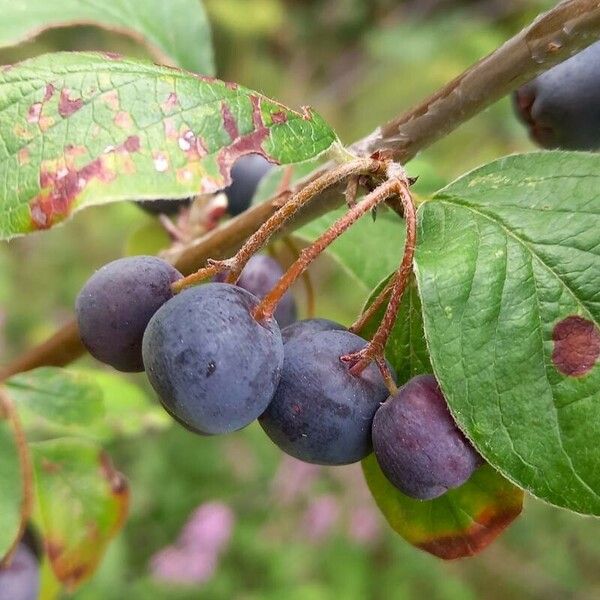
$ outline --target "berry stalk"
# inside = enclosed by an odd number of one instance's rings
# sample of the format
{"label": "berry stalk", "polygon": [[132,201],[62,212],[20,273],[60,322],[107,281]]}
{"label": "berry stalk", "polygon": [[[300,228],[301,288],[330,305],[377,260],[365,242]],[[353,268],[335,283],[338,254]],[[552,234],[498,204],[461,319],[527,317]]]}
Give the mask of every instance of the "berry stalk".
{"label": "berry stalk", "polygon": [[207,266],[173,284],[173,291],[177,293],[183,289],[195,284],[224,270],[228,271],[227,283],[235,283],[249,259],[265,245],[273,235],[307,203],[327,189],[353,176],[362,175],[375,175],[383,170],[384,166],[382,162],[372,158],[360,158],[343,164],[338,167],[327,172],[308,184],[295,194],[278,210],[251,235],[240,249],[232,258],[222,261],[209,261]]}
{"label": "berry stalk", "polygon": [[[411,276],[416,240],[416,210],[409,189],[407,181],[396,181],[398,188],[397,192],[403,206],[406,225],[406,238],[403,257],[400,265],[392,279],[391,290],[391,297],[381,322],[377,330],[368,345],[361,351],[342,357],[342,360],[350,365],[351,374],[358,375],[374,360],[383,359],[384,349],[395,322],[403,294]],[[385,290],[380,295],[384,294]]]}
{"label": "berry stalk", "polygon": [[392,276],[382,291],[378,295],[369,307],[368,307],[361,313],[357,319],[349,328],[351,332],[359,334],[360,332],[376,313],[383,304],[387,301],[394,286],[395,281],[395,277]]}
{"label": "berry stalk", "polygon": [[280,299],[290,287],[304,272],[313,261],[334,241],[361,217],[393,195],[401,192],[404,184],[402,180],[395,177],[382,184],[365,197],[340,218],[312,244],[300,252],[299,258],[294,262],[278,283],[264,298],[254,311],[254,317],[260,321],[272,315]]}
{"label": "berry stalk", "polygon": [[[307,318],[311,319],[315,317],[316,307],[316,298],[315,289],[309,272],[307,269],[302,275],[306,297],[306,310]],[[295,259],[298,259],[300,255],[300,251],[299,249],[290,236],[285,236],[282,241]]]}

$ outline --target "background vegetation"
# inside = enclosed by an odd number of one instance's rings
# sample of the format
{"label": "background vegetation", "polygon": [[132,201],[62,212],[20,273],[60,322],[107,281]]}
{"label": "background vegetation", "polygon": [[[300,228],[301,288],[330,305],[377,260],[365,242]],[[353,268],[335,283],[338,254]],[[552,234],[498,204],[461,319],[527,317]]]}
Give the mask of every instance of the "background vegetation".
{"label": "background vegetation", "polygon": [[[385,525],[365,489],[358,465],[341,469],[312,468],[283,457],[255,425],[234,436],[199,438],[178,427],[150,428],[142,436],[115,444],[109,451],[131,482],[133,500],[130,520],[108,554],[98,575],[74,595],[78,600],[157,599],[284,599],[288,600],[451,598],[596,598],[600,596],[600,524],[528,499],[524,514],[499,541],[477,558],[445,564],[408,546]],[[495,47],[553,1],[531,0],[205,0],[213,28],[219,78],[240,82],[293,106],[313,104],[347,143],[352,141],[438,87]],[[61,228],[0,246],[0,354],[4,362],[48,335],[70,315],[76,292],[94,269],[126,252],[134,233],[153,219],[128,203],[87,210]],[[432,191],[467,170],[496,157],[533,148],[511,112],[510,100],[506,98],[409,164],[409,174],[420,176],[420,193]],[[89,27],[53,30],[16,49],[0,51],[0,64],[60,49],[105,49],[143,57],[147,51],[126,37]],[[349,323],[367,296],[325,259],[314,269],[320,315]],[[157,554],[176,541],[183,526],[199,506],[194,532],[203,549],[187,554],[173,550]],[[132,382],[147,387],[143,377],[133,377]]]}

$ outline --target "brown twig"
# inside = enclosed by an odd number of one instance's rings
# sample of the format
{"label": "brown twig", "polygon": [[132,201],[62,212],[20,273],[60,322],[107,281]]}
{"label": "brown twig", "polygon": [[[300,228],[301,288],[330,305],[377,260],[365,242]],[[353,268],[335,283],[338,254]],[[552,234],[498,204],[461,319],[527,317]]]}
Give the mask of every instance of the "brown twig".
{"label": "brown twig", "polygon": [[236,281],[245,265],[252,256],[266,244],[273,234],[280,230],[285,224],[290,219],[306,204],[329,188],[350,178],[360,175],[374,175],[381,171],[383,167],[380,161],[369,158],[361,158],[343,164],[328,171],[299,190],[269,219],[246,241],[240,250],[228,264],[230,268],[227,281],[231,283]]}
{"label": "brown twig", "polygon": [[64,366],[84,355],[86,351],[80,339],[76,322],[71,320],[46,341],[28,351],[0,370],[0,380],[4,380],[17,373],[27,371],[40,366]]}
{"label": "brown twig", "polygon": [[[352,146],[351,151],[360,156],[368,156],[380,148],[388,148],[399,162],[406,162],[418,153],[521,85],[600,39],[600,3],[596,0],[566,0],[536,19],[528,28],[524,29],[487,57],[479,61],[454,80],[407,112],[392,120]],[[223,258],[229,256],[279,208],[279,196],[257,205],[167,257],[184,275],[194,272],[210,258]],[[34,348],[0,371],[0,378],[42,365],[64,365],[79,357],[84,351],[78,339],[77,329],[70,324],[42,345]],[[295,216],[288,226],[288,231],[339,206],[344,201],[337,188],[331,188]],[[313,179],[327,170],[326,165],[308,177]]]}
{"label": "brown twig", "polygon": [[351,374],[358,375],[374,360],[383,361],[384,349],[395,322],[404,291],[410,279],[416,243],[416,211],[407,182],[400,180],[396,190],[402,202],[406,224],[406,238],[403,256],[400,266],[394,276],[390,299],[382,320],[378,328],[366,348],[358,352],[346,356],[341,359],[350,365]]}
{"label": "brown twig", "polygon": [[404,163],[415,155],[415,150],[427,147],[524,83],[588,46],[600,37],[600,3],[596,0],[565,0],[537,18],[531,25],[520,32],[491,54],[481,60],[438,91],[409,111],[390,121],[351,148],[358,155],[372,154],[376,150],[390,150],[393,160]]}

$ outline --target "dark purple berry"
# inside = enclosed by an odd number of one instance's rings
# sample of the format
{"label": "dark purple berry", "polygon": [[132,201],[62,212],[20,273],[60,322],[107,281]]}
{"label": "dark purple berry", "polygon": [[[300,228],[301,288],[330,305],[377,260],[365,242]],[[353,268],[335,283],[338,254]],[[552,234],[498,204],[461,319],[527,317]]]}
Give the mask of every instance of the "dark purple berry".
{"label": "dark purple berry", "polygon": [[426,500],[438,497],[450,489],[458,487],[468,480],[476,468],[482,464],[482,460],[454,422],[434,375],[420,375],[409,381],[377,411],[373,423],[373,444],[376,458],[384,474],[404,494],[417,499]]}
{"label": "dark purple berry", "polygon": [[[276,284],[283,275],[283,271],[277,260],[265,255],[254,255],[248,262],[242,272],[236,284],[240,287],[248,291],[261,300]],[[289,290],[282,297],[274,314],[280,328],[286,327],[295,321],[297,317],[297,310],[294,298]],[[221,273],[214,277],[215,281],[224,281],[226,277],[226,273]]]}
{"label": "dark purple berry", "polygon": [[172,297],[171,284],[182,277],[181,273],[165,261],[151,256],[135,256],[116,260],[104,266],[93,274],[83,287],[76,300],[76,311],[80,334],[83,344],[95,358],[121,371],[135,372],[144,370],[141,350],[144,331],[150,319],[161,306]]}
{"label": "dark purple berry", "polygon": [[181,209],[189,207],[192,201],[192,198],[185,198],[183,199],[176,199],[172,200],[162,199],[138,201],[136,203],[141,209],[150,214],[155,215],[159,215],[163,214],[169,216],[178,214]]}
{"label": "dark purple berry", "polygon": [[353,376],[339,357],[363,349],[368,342],[358,336],[343,330],[315,331],[313,335],[302,335],[285,344],[283,369],[280,383],[271,403],[258,420],[266,433],[284,452],[306,462],[329,465],[347,464],[359,461],[372,451],[371,436],[371,424],[375,412],[389,394],[379,371],[375,365],[371,365],[359,376]]}
{"label": "dark purple berry", "polygon": [[21,542],[17,547],[10,562],[6,566],[0,567],[0,600],[37,600],[39,595],[40,587],[40,581],[39,564],[38,559],[32,550],[25,543]]}
{"label": "dark purple berry", "polygon": [[236,216],[246,210],[250,205],[261,179],[273,168],[273,164],[267,161],[262,155],[256,154],[250,154],[239,158],[234,164],[231,172],[232,182],[230,186],[224,190],[228,200],[228,211],[232,216]]}
{"label": "dark purple berry", "polygon": [[547,71],[515,92],[514,101],[516,111],[520,119],[527,125],[531,138],[543,148],[559,148],[569,150],[596,150],[600,148],[600,43],[597,42],[574,56]]}
{"label": "dark purple berry", "polygon": [[274,318],[258,323],[251,314],[258,303],[258,298],[239,287],[222,283],[210,283],[185,290],[177,295],[158,310],[148,325],[143,342],[143,356],[148,378],[167,411],[190,429],[205,434],[219,434],[241,429],[257,418],[266,408],[273,396],[279,381],[283,360],[283,345],[279,329]]}

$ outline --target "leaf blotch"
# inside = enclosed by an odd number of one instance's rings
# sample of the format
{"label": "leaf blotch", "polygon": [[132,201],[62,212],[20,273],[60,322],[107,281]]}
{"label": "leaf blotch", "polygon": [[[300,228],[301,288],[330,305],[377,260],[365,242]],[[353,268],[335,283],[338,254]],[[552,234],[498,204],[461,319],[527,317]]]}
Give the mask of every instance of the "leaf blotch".
{"label": "leaf blotch", "polygon": [[221,113],[224,127],[231,140],[234,141],[239,137],[239,132],[237,123],[235,118],[231,112],[229,105],[224,101],[221,106]]}
{"label": "leaf blotch", "polygon": [[570,316],[556,323],[553,332],[554,349],[552,356],[553,363],[558,371],[566,376],[577,377],[582,376],[591,371],[600,356],[600,329],[591,321],[579,316]]}
{"label": "leaf blotch", "polygon": [[50,83],[46,85],[44,99],[43,97],[43,102],[47,102],[51,99],[53,95],[55,90],[54,86]]}
{"label": "leaf blotch", "polygon": [[153,152],[153,159],[154,167],[157,172],[162,173],[168,171],[169,167],[169,159],[167,155],[163,152]]}
{"label": "leaf blotch", "polygon": [[231,183],[230,171],[236,160],[242,156],[249,154],[260,154],[269,160],[273,160],[264,150],[262,144],[270,136],[270,130],[266,125],[263,118],[261,106],[261,98],[256,95],[249,96],[252,107],[252,113],[253,131],[248,134],[238,136],[229,146],[222,148],[218,155],[217,160],[223,181],[223,185],[219,186],[219,190]]}
{"label": "leaf blotch", "polygon": [[72,147],[72,152],[66,149],[65,159],[53,170],[42,169],[40,173],[40,186],[42,190],[30,203],[31,224],[34,229],[47,229],[70,214],[74,201],[92,179],[96,179],[102,182],[111,182],[115,177],[115,173],[106,168],[102,158],[98,158],[78,170],[73,165],[72,156],[76,154],[77,147]]}
{"label": "leaf blotch", "polygon": [[128,137],[122,145],[122,149],[129,153],[138,152],[140,149],[140,141],[139,136],[133,135]]}
{"label": "leaf blotch", "polygon": [[27,123],[37,123],[39,122],[43,104],[39,102],[31,105],[28,111],[27,118]]}
{"label": "leaf blotch", "polygon": [[117,495],[121,495],[128,494],[128,484],[124,475],[115,469],[110,458],[105,452],[100,455],[100,467],[103,478],[108,482],[112,494]]}
{"label": "leaf blotch", "polygon": [[123,129],[129,129],[133,128],[133,121],[130,114],[125,111],[118,111],[114,118],[114,124]]}
{"label": "leaf blotch", "polygon": [[165,113],[169,113],[179,104],[179,100],[177,95],[174,91],[168,94],[168,95],[165,101],[160,105]]}
{"label": "leaf blotch", "polygon": [[515,506],[507,507],[503,512],[485,511],[473,521],[470,527],[464,531],[429,539],[418,544],[419,548],[444,560],[451,560],[473,556],[481,552],[491,543],[521,514],[522,504]]}
{"label": "leaf blotch", "polygon": [[61,92],[58,107],[58,111],[62,118],[66,118],[68,117],[80,109],[83,105],[83,98],[69,98],[70,91],[67,89],[62,89]]}
{"label": "leaf blotch", "polygon": [[271,117],[274,124],[282,124],[286,123],[288,119],[286,113],[283,111],[279,111],[272,114]]}

